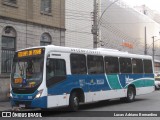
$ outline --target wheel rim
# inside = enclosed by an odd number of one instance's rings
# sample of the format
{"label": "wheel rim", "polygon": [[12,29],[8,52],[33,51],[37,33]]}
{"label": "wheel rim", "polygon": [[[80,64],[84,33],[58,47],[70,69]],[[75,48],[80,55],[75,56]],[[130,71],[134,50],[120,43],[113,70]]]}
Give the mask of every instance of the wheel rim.
{"label": "wheel rim", "polygon": [[134,94],[132,90],[129,90],[128,92],[128,96],[131,101],[134,97]]}
{"label": "wheel rim", "polygon": [[73,100],[74,106],[74,107],[78,107],[79,103],[78,102],[78,97],[74,97],[74,102]]}

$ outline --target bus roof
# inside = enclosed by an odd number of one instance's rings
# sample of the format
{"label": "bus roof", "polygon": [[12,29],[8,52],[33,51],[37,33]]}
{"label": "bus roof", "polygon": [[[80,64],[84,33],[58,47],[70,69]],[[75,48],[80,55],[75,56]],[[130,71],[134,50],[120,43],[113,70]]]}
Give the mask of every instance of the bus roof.
{"label": "bus roof", "polygon": [[131,58],[135,58],[148,59],[152,59],[152,56],[146,55],[134,54],[122,51],[121,51],[114,49],[99,48],[93,49],[76,48],[72,47],[54,46],[56,45],[49,45],[45,46],[40,46],[32,47],[24,49],[18,50],[19,51],[30,49],[43,48],[45,48],[45,51],[48,53],[52,51],[53,52],[60,52],[71,53],[84,54],[97,55],[101,55],[106,56],[104,55],[111,56],[124,57],[129,58],[127,57]]}

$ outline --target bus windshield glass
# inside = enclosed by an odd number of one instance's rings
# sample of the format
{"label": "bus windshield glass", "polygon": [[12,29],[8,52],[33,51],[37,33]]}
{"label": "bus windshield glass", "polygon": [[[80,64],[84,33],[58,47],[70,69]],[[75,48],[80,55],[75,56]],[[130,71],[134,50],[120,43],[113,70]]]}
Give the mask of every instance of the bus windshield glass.
{"label": "bus windshield glass", "polygon": [[13,71],[12,78],[12,87],[21,88],[30,88],[34,87],[38,85],[42,82],[43,70],[43,59],[41,58],[29,58],[27,59],[20,59],[15,61],[14,60],[13,67],[12,73]]}
{"label": "bus windshield glass", "polygon": [[[26,49],[25,51],[21,51],[16,53],[14,59],[13,58],[13,63],[11,77],[11,82],[12,88],[18,90],[18,91],[24,89],[22,90],[26,90],[30,88],[35,89],[41,84],[43,75],[43,68],[44,58],[44,54],[39,52],[40,53],[35,55],[35,53],[29,56],[28,51],[28,54]],[[33,50],[27,50],[30,51],[35,51]]]}

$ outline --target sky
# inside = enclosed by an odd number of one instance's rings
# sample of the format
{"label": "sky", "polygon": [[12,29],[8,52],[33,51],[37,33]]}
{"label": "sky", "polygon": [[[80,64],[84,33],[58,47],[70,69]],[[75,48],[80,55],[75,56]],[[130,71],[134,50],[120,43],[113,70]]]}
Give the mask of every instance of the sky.
{"label": "sky", "polygon": [[156,10],[160,12],[160,0],[122,0],[124,1],[130,5],[132,6],[143,5],[145,4],[147,6],[153,10]]}

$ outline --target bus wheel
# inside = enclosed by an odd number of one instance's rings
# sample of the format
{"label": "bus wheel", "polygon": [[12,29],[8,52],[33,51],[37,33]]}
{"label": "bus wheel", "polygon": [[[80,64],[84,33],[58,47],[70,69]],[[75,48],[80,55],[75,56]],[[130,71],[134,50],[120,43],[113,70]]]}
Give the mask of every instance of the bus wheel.
{"label": "bus wheel", "polygon": [[71,93],[69,104],[70,110],[73,111],[77,111],[79,107],[79,99],[76,93],[77,92],[72,92],[74,93]]}
{"label": "bus wheel", "polygon": [[126,102],[133,102],[135,99],[135,89],[131,86],[129,86],[128,89],[127,93]]}

